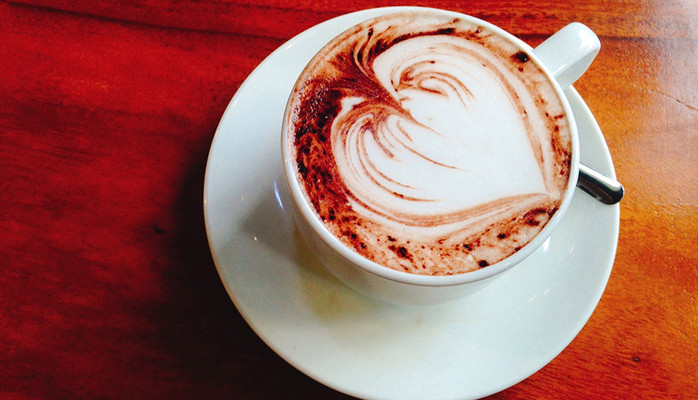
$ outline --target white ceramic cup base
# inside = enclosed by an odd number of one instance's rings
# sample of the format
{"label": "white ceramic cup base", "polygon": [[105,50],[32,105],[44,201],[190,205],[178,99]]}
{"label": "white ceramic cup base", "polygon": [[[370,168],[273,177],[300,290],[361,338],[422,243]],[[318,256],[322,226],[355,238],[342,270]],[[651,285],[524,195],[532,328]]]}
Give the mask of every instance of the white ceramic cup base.
{"label": "white ceramic cup base", "polygon": [[290,193],[297,211],[295,219],[302,235],[323,265],[338,279],[359,292],[380,300],[397,304],[431,304],[447,301],[473,293],[485,286],[502,273],[524,260],[536,251],[552,233],[569,206],[575,189],[579,166],[579,143],[576,123],[563,89],[579,77],[592,62],[599,50],[599,41],[595,34],[582,24],[575,23],[569,25],[548,39],[535,50],[514,36],[484,21],[465,15],[448,11],[423,8],[410,8],[418,11],[442,14],[467,20],[486,28],[506,39],[528,54],[532,61],[541,66],[554,86],[570,122],[572,145],[570,178],[560,207],[543,229],[533,240],[513,255],[497,263],[476,271],[450,276],[429,276],[406,273],[381,266],[364,258],[346,246],[329,232],[306,199],[295,176],[296,165],[289,151],[288,139],[285,125],[282,130],[282,155],[284,170]]}

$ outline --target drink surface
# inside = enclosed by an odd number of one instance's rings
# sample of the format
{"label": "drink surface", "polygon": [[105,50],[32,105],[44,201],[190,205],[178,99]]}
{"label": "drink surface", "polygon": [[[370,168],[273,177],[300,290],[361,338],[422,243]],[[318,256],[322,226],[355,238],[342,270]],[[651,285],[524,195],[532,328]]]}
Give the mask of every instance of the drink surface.
{"label": "drink surface", "polygon": [[356,252],[386,267],[418,274],[443,275],[463,273],[495,264],[521,249],[535,237],[559,208],[570,175],[571,137],[569,122],[554,86],[526,52],[494,32],[466,20],[420,12],[383,16],[356,26],[333,40],[309,63],[294,89],[286,122],[289,148],[297,166],[296,176],[305,195],[328,230]]}

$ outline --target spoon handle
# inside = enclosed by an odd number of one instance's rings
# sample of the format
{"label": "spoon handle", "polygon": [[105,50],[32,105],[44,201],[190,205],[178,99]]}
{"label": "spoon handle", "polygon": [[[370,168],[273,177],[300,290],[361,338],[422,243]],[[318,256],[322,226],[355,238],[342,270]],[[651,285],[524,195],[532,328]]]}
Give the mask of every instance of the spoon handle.
{"label": "spoon handle", "polygon": [[577,186],[600,201],[606,204],[615,204],[621,201],[624,195],[624,188],[619,182],[600,173],[580,163],[579,168],[579,176]]}

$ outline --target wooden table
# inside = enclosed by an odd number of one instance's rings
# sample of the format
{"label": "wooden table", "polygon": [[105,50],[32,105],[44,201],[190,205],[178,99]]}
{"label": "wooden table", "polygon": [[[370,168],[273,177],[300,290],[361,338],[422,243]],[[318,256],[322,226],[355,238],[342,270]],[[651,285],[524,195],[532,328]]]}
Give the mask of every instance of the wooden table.
{"label": "wooden table", "polygon": [[[350,11],[395,3],[380,1],[242,1],[100,1],[30,0],[20,4],[0,2],[0,319],[0,398],[346,398],[295,370],[261,342],[236,311],[218,277],[207,244],[201,202],[206,157],[219,119],[234,93],[254,67],[283,42],[319,22]],[[585,23],[601,36],[602,50],[587,74],[576,85],[604,132],[619,178],[628,190],[621,207],[620,241],[612,275],[595,314],[566,350],[536,374],[492,398],[639,398],[698,398],[698,113],[698,3],[694,0],[592,1],[442,1],[418,3],[468,13],[493,22],[534,45],[572,20]]]}

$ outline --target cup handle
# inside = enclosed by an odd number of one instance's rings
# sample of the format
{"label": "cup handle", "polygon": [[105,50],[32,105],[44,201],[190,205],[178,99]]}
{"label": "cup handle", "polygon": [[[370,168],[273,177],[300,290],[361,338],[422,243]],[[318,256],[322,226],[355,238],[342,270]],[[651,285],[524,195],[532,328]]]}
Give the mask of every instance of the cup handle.
{"label": "cup handle", "polygon": [[534,49],[534,52],[557,80],[561,88],[566,88],[578,80],[591,64],[600,50],[600,41],[593,31],[581,23],[575,22],[566,26],[554,34]]}
{"label": "cup handle", "polygon": [[[581,23],[575,22],[566,26],[550,37],[533,50],[534,52],[553,75],[563,90],[571,85],[584,74],[595,58],[600,49],[600,41],[593,31]],[[601,174],[580,163],[579,179],[577,185],[598,200],[606,204],[617,204],[624,196],[624,187],[617,181]]]}

